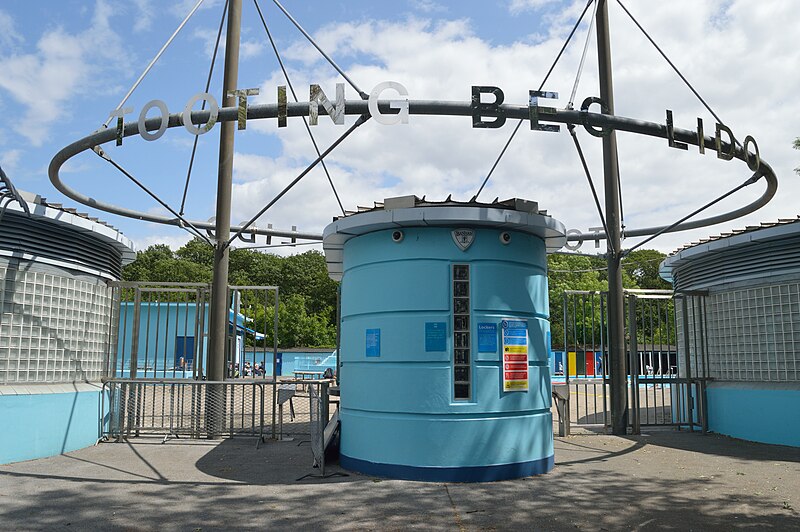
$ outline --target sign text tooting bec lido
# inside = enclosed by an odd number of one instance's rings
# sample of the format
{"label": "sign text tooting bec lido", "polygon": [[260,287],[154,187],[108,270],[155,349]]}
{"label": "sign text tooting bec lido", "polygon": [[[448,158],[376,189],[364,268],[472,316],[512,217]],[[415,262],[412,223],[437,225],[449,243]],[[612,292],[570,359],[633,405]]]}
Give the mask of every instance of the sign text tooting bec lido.
{"label": "sign text tooting bec lido", "polygon": [[[409,120],[409,102],[407,89],[399,82],[385,81],[376,85],[369,94],[368,106],[372,119],[383,125],[407,124]],[[506,123],[506,117],[503,109],[504,93],[500,88],[492,86],[471,86],[472,127],[477,128],[500,128]],[[182,111],[182,125],[192,134],[201,135],[210,131],[218,120],[219,104],[212,94],[204,92],[191,97]],[[309,90],[309,125],[317,125],[320,104],[335,125],[344,125],[345,103],[345,85],[337,82],[335,101],[331,101],[318,84],[311,84]],[[144,105],[139,114],[137,123],[140,136],[147,141],[154,141],[161,137],[168,127],[169,113],[166,103],[161,100],[151,100]],[[556,108],[539,106],[539,99],[558,99],[558,92],[530,90],[528,110],[531,130],[558,132],[561,125],[546,123],[548,115],[556,114]],[[718,159],[729,160],[734,158],[736,140],[731,129],[722,124],[716,123],[714,140]],[[246,129],[248,105],[248,97],[258,95],[259,88],[231,90],[227,95],[238,99],[238,130]],[[742,145],[745,161],[752,171],[757,172],[760,166],[760,156],[756,140],[748,134]],[[278,127],[287,127],[287,99],[286,86],[277,86]],[[127,107],[113,110],[109,116],[116,119],[116,144],[121,145],[123,141],[124,116],[133,113],[133,108]],[[668,146],[687,151],[687,143],[675,141],[672,110],[666,110],[666,127]],[[191,122],[191,113],[195,105],[201,101],[206,103],[209,113],[208,121],[204,124],[196,125]],[[378,104],[380,96],[387,90],[394,91],[398,97],[388,100],[389,107],[393,112],[385,114],[381,113]],[[592,105],[599,105],[601,110],[607,109],[604,102],[598,97],[589,97],[582,102],[581,111],[586,113]],[[158,112],[159,126],[155,131],[148,131],[145,124],[148,115],[153,108]],[[583,124],[591,135],[601,137],[610,134],[612,130]],[[697,133],[699,140],[704,138],[703,119],[697,118]],[[705,153],[704,142],[698,142],[699,153]],[[484,102],[483,96],[491,97],[494,101]],[[727,137],[727,149],[723,145],[723,136]],[[750,147],[755,155],[750,155]]]}

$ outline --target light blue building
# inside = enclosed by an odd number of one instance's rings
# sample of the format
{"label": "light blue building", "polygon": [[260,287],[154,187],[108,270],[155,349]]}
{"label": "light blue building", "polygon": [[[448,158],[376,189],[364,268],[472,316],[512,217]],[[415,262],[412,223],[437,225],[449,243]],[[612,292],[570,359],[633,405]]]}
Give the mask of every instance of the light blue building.
{"label": "light blue building", "polygon": [[679,349],[688,355],[685,363],[681,362],[681,377],[708,378],[705,400],[709,430],[747,440],[800,447],[800,222],[796,218],[736,231],[689,245],[669,256],[661,265],[661,277],[673,283],[676,293],[676,314]]}
{"label": "light blue building", "polygon": [[564,227],[531,202],[517,199],[493,204],[446,202],[437,204],[409,196],[389,199],[374,209],[337,219],[324,230],[324,246],[330,277],[341,280],[340,382],[341,386],[341,464],[349,469],[387,477],[437,481],[490,481],[547,472],[554,466],[548,339],[549,335],[546,254],[564,245]]}
{"label": "light blue building", "polygon": [[[138,343],[136,347],[136,378],[202,378],[206,372],[209,312],[207,302],[153,302],[139,302],[138,309]],[[323,373],[326,369],[334,370],[336,366],[335,350],[331,348],[273,348],[271,341],[268,345],[264,334],[254,330],[252,320],[238,312],[234,328],[234,312],[229,310],[229,334],[226,344],[228,351],[227,357],[231,362],[231,377],[238,370],[239,375],[243,375],[245,363],[249,363],[251,369],[257,365],[266,370],[265,376],[273,376],[273,354],[277,353],[276,375],[293,377],[299,371]],[[136,302],[121,302],[119,316],[117,348],[114,356],[117,377],[129,377],[131,373],[131,358],[136,318]]]}
{"label": "light blue building", "polygon": [[110,282],[119,279],[122,265],[135,259],[133,244],[114,228],[89,216],[47,201],[32,194],[22,193],[26,205],[10,202],[0,221],[0,384],[0,464],[55,455],[94,444],[98,436],[98,414],[101,390],[100,379],[107,374],[113,300]]}

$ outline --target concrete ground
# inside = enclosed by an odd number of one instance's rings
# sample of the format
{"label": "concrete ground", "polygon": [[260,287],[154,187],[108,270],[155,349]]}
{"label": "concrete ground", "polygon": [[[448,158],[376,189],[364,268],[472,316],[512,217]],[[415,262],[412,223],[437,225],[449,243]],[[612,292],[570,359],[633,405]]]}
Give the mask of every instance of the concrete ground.
{"label": "concrete ground", "polygon": [[[141,439],[131,443],[107,443],[57,457],[0,466],[0,529],[5,530],[382,530],[709,530],[751,529],[800,530],[800,449],[750,443],[719,436],[661,430],[638,436],[619,437],[587,432],[556,440],[556,467],[549,475],[485,484],[447,484],[386,480],[361,475],[297,480],[301,475],[312,472],[310,446],[296,442],[267,442],[258,449],[250,438],[217,441]],[[327,472],[342,471],[333,464]]]}

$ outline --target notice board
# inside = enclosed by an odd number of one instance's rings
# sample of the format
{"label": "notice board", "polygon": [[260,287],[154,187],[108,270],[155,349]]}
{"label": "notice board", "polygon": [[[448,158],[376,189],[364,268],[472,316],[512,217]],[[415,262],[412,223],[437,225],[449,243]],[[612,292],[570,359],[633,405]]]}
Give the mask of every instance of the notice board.
{"label": "notice board", "polygon": [[529,387],[528,346],[528,328],[526,320],[503,319],[502,323],[503,369],[503,392],[520,391],[527,391]]}

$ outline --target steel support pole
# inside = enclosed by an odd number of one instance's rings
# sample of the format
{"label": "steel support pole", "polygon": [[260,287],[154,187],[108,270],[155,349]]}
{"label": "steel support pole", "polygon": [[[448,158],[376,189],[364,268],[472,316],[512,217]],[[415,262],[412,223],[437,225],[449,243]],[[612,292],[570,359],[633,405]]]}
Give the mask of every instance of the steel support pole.
{"label": "steel support pole", "polygon": [[[221,122],[215,231],[215,242],[208,350],[208,378],[212,381],[222,381],[225,377],[225,343],[228,325],[228,292],[229,250],[227,243],[230,236],[231,194],[234,148],[235,122]],[[242,5],[240,0],[229,0],[228,11],[223,91],[222,97],[223,107],[236,107],[235,97],[230,91],[235,91],[238,80],[238,63]],[[219,408],[221,397],[222,389],[215,387],[207,399],[217,404],[206,412],[212,413],[210,436],[217,432],[216,428],[221,425],[223,413]]]}
{"label": "steel support pole", "polygon": [[[225,344],[228,322],[227,287],[228,283],[229,257],[227,242],[230,235],[231,196],[235,122],[222,122],[221,126],[219,156],[215,232],[215,245],[210,315],[208,379],[214,381],[224,380]],[[223,91],[223,107],[235,107],[235,98],[227,93],[236,89],[238,74],[239,41],[241,17],[241,0],[230,0],[228,16]]]}
{"label": "steel support pole", "polygon": [[630,388],[631,397],[630,414],[632,434],[640,434],[640,406],[639,379],[640,369],[638,345],[638,335],[637,312],[638,299],[636,295],[631,294],[627,297],[628,311],[629,355],[628,359],[631,365]]}
{"label": "steel support pole", "polygon": [[[609,233],[607,238],[608,274],[608,341],[610,365],[611,409],[611,426],[613,434],[627,434],[627,373],[625,351],[623,293],[621,270],[621,224],[619,194],[619,173],[615,130],[609,134],[603,137],[603,152],[605,207],[605,215]],[[600,97],[605,105],[604,113],[614,115],[613,87],[607,4],[606,0],[598,0],[596,19],[597,33]]]}

